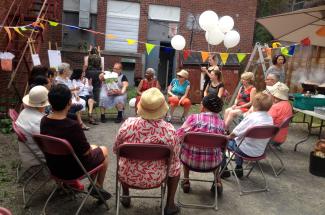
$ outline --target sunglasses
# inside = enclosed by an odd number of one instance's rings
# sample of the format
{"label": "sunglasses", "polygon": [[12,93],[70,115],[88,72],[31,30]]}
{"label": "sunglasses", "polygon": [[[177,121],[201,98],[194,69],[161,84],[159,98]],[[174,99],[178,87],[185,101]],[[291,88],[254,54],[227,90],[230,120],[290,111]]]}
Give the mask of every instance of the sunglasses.
{"label": "sunglasses", "polygon": [[179,78],[185,78],[179,75],[176,76]]}

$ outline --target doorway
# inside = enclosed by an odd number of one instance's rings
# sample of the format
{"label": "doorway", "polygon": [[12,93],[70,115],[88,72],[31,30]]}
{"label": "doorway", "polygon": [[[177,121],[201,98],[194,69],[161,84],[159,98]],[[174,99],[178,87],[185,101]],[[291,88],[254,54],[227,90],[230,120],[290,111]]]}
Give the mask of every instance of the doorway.
{"label": "doorway", "polygon": [[174,76],[175,63],[175,50],[171,47],[171,43],[169,42],[160,42],[159,58],[158,71],[157,78],[161,86],[162,90],[167,90],[167,88]]}

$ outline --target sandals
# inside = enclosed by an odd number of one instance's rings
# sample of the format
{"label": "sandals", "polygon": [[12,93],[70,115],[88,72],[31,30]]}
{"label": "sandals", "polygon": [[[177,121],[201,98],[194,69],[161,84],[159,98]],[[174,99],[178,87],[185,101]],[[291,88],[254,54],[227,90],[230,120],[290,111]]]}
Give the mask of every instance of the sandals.
{"label": "sandals", "polygon": [[122,205],[126,208],[129,208],[131,204],[131,198],[129,197],[121,197],[120,201]]}
{"label": "sandals", "polygon": [[187,180],[182,180],[181,185],[182,188],[184,193],[189,193],[190,189],[190,182]]}
{"label": "sandals", "polygon": [[83,123],[80,124],[80,125],[83,130],[89,130],[91,128],[87,126]]}
{"label": "sandals", "polygon": [[92,116],[89,116],[89,124],[95,125],[99,125],[98,124]]}
{"label": "sandals", "polygon": [[[221,182],[222,181],[218,182],[217,183],[217,192],[218,196],[222,195],[223,191],[223,186]],[[215,191],[215,184],[214,181],[211,187],[210,190],[214,195]]]}
{"label": "sandals", "polygon": [[174,208],[169,208],[165,207],[164,210],[164,215],[172,215],[176,214],[180,212],[180,207],[176,205],[175,206]]}

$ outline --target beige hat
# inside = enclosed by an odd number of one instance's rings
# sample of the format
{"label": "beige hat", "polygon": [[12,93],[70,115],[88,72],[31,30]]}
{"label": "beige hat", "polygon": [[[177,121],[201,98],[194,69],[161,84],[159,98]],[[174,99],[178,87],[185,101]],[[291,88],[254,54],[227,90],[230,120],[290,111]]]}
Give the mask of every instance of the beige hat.
{"label": "beige hat", "polygon": [[138,109],[137,114],[143,118],[144,119],[150,120],[161,119],[165,116],[169,108],[164,96],[160,91],[159,89],[155,88],[150,88],[142,93],[140,101],[137,106]]}
{"label": "beige hat", "polygon": [[284,83],[278,82],[275,85],[271,86],[267,86],[267,90],[270,94],[279,99],[284,100],[288,100],[288,97],[289,89]]}
{"label": "beige hat", "polygon": [[34,86],[30,91],[28,95],[24,96],[22,101],[23,101],[24,104],[30,107],[45,107],[49,105],[50,105],[48,101],[48,90],[43,86]]}
{"label": "beige hat", "polygon": [[177,75],[185,78],[186,78],[187,80],[189,75],[187,71],[183,69],[182,71],[181,69],[181,71],[177,73]]}

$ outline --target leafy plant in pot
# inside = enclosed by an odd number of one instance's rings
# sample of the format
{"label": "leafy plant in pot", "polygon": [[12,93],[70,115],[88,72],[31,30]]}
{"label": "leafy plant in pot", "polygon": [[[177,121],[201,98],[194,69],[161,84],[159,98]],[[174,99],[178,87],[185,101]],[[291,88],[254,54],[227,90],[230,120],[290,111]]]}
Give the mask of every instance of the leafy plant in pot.
{"label": "leafy plant in pot", "polygon": [[310,161],[309,170],[311,174],[318,176],[325,177],[325,167],[324,169],[325,163],[325,139],[320,139],[322,140],[317,141],[314,149],[315,150],[310,153]]}

